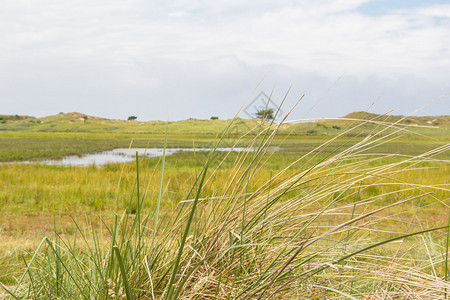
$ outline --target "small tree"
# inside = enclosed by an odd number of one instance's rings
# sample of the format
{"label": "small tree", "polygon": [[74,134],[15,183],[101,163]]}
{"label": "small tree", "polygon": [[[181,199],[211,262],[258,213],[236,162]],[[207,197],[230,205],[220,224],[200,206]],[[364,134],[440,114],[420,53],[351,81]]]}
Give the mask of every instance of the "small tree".
{"label": "small tree", "polygon": [[87,115],[83,115],[84,122],[85,124],[88,118],[88,116]]}
{"label": "small tree", "polygon": [[274,110],[271,108],[263,108],[265,109],[261,109],[256,112],[256,118],[267,120],[271,120],[274,119]]}
{"label": "small tree", "polygon": [[128,120],[135,120],[138,118],[135,116],[130,116],[129,115]]}

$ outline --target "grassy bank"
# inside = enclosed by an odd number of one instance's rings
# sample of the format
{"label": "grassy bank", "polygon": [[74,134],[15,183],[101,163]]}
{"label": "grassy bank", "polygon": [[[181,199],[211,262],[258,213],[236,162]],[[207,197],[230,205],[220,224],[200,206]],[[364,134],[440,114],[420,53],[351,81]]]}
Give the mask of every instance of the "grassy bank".
{"label": "grassy bank", "polygon": [[[127,163],[123,170],[121,164],[109,164],[104,166],[74,167],[50,166],[31,164],[23,165],[17,164],[5,165],[0,168],[0,213],[4,214],[9,213],[21,214],[26,213],[44,213],[48,214],[61,213],[81,213],[86,212],[112,210],[114,206],[114,200],[118,197],[121,210],[126,208],[130,200],[129,192],[134,187],[136,168],[132,163]],[[197,153],[180,153],[166,158],[164,180],[167,184],[167,190],[164,203],[169,209],[188,193],[195,181],[195,177],[207,156],[206,151]],[[445,183],[450,170],[448,165],[435,162],[425,162],[418,165],[422,169],[410,173],[404,172],[398,179],[405,182],[428,185]],[[270,176],[292,163],[299,155],[295,153],[277,152],[272,154],[258,174],[258,179],[251,187],[253,191],[260,183],[269,180]],[[156,199],[158,191],[158,180],[152,180],[146,188],[149,199]],[[149,158],[141,161],[140,165],[141,169],[150,168],[156,168],[160,162],[160,158]],[[223,164],[217,176],[221,177],[233,167],[232,163],[237,154],[230,153],[228,162]],[[400,158],[394,157],[381,160],[367,161],[366,166],[374,167],[379,165],[396,162]],[[322,153],[302,167],[316,163],[325,158],[327,154]],[[389,187],[368,189],[373,194],[384,193]],[[224,192],[217,187],[211,187],[206,193]],[[120,194],[116,195],[118,178],[121,177]],[[158,179],[158,174],[150,173],[145,176]],[[150,209],[154,203],[148,202],[143,206]],[[439,196],[443,196],[442,192],[437,191]],[[218,161],[211,164],[215,166]]]}
{"label": "grassy bank", "polygon": [[[90,116],[80,113],[68,113],[40,118],[24,116],[0,116],[0,132],[57,133],[82,133],[101,134],[105,133],[116,134],[163,134],[167,132],[171,135],[196,135],[201,134],[213,136],[226,130],[228,135],[241,135],[256,127],[261,126],[261,120],[236,118],[228,129],[231,120],[207,120],[191,119],[173,122],[153,121],[142,122],[121,120],[114,120]],[[379,115],[363,112],[354,112],[340,118],[298,120],[287,122],[277,129],[279,135],[293,134],[298,135],[335,136],[341,134],[352,136],[359,135],[366,135],[383,130],[387,133],[392,132],[399,128],[404,128],[403,135],[414,136],[418,133],[438,137],[448,137],[450,133],[450,116],[440,116],[422,117]],[[396,124],[388,129],[388,124]],[[270,130],[274,129],[276,125],[271,125]],[[345,133],[350,127],[352,132]],[[361,123],[361,119],[367,122]],[[270,125],[268,121],[264,125]]]}
{"label": "grassy bank", "polygon": [[[23,161],[29,160],[34,161],[45,159],[59,159],[65,156],[72,155],[81,155],[89,153],[98,152],[119,148],[127,148],[131,145],[144,148],[149,147],[163,147],[165,138],[158,135],[127,135],[129,136],[110,134],[78,134],[71,133],[67,134],[10,134],[0,136],[0,162]],[[177,136],[170,136],[168,144],[169,147],[193,147],[194,144],[198,147],[207,147],[213,144],[214,137],[207,136],[203,137]]]}
{"label": "grassy bank", "polygon": [[[120,148],[134,147],[151,148],[163,147],[165,143],[170,148],[184,147],[189,148],[195,147],[199,148],[212,147],[217,139],[217,135],[167,135],[167,142],[165,135],[117,134],[105,133],[101,134],[59,133],[2,133],[0,137],[0,162],[25,161],[37,161],[45,159],[58,159],[70,155],[80,155]],[[449,138],[443,138],[435,139],[418,136],[414,137],[397,137],[389,143],[376,146],[378,152],[414,155],[419,154],[449,142]],[[279,151],[290,152],[301,156],[328,141],[330,137],[320,136],[282,135],[275,137],[272,145],[280,148]],[[363,137],[350,137],[342,136],[322,150],[329,153],[339,148],[347,148],[361,141]],[[224,138],[217,147],[231,147],[237,138],[230,136]],[[245,146],[248,138],[239,142],[236,146]],[[442,153],[443,157],[448,158],[448,153]]]}

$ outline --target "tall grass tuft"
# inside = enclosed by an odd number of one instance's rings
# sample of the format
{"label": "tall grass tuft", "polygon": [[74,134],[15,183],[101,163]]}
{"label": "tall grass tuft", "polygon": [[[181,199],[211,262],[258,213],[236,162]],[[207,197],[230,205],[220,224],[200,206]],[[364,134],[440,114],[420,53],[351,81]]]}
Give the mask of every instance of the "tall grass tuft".
{"label": "tall grass tuft", "polygon": [[[146,199],[146,181],[141,179],[138,160],[135,188],[129,204],[137,209],[115,214],[113,225],[103,224],[104,232],[92,225],[88,231],[78,228],[76,239],[67,239],[56,230],[54,238],[44,238],[38,248],[25,259],[25,272],[14,287],[2,286],[11,298],[18,299],[261,299],[275,298],[396,299],[402,298],[429,299],[447,298],[450,287],[448,280],[448,224],[434,224],[421,217],[420,210],[432,207],[447,207],[448,198],[439,198],[434,195],[435,191],[448,193],[448,184],[429,186],[404,182],[397,179],[404,172],[420,172],[425,163],[449,163],[438,156],[450,149],[450,143],[417,156],[376,153],[376,146],[393,140],[406,129],[405,125],[374,120],[361,120],[341,133],[346,135],[368,122],[379,122],[378,130],[365,138],[354,137],[354,143],[344,144],[325,155],[319,156],[337,137],[292,162],[263,183],[258,176],[268,159],[273,140],[283,122],[277,125],[264,122],[240,138],[248,140],[248,148],[237,156],[226,174],[218,172],[228,156],[213,168],[214,149],[210,153],[191,190],[185,199],[179,199],[176,209],[163,215],[159,210],[164,193],[164,156],[162,160],[158,199]],[[157,205],[153,211],[144,211],[144,201],[154,201]],[[214,195],[214,190],[223,192]]]}

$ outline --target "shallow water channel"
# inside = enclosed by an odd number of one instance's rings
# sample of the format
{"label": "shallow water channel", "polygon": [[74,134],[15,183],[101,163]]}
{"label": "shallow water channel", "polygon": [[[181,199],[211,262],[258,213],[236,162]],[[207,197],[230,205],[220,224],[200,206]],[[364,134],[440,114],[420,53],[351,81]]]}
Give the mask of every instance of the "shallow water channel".
{"label": "shallow water channel", "polygon": [[[92,153],[81,156],[67,156],[58,160],[46,160],[35,162],[26,161],[21,163],[33,163],[47,165],[76,166],[103,165],[109,163],[122,163],[135,160],[136,152],[138,152],[139,157],[158,157],[163,155],[164,148],[118,148],[112,150],[96,153]],[[166,156],[181,152],[191,152],[210,151],[210,148],[166,148]],[[236,147],[238,148],[218,148],[214,151],[227,152],[232,151],[237,152],[248,151],[248,149]]]}

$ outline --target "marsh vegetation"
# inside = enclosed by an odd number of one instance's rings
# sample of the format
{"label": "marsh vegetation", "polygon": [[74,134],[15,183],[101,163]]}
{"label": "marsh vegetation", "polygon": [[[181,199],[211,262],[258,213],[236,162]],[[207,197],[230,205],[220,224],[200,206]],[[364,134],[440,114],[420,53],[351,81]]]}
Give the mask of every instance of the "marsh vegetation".
{"label": "marsh vegetation", "polygon": [[[51,158],[127,146],[168,146],[220,147],[227,145],[252,148],[256,151],[222,152],[195,151],[151,158],[136,157],[134,162],[81,167],[9,164],[0,166],[1,248],[0,277],[5,297],[24,299],[32,298],[79,299],[150,299],[259,298],[396,299],[401,298],[432,299],[445,298],[450,290],[448,261],[449,245],[449,143],[448,124],[444,117],[439,119],[441,129],[425,127],[429,120],[370,116],[357,121],[355,116],[346,120],[281,125],[248,120],[236,127],[222,120],[202,121],[184,121],[183,125],[141,125],[156,128],[153,132],[125,133],[129,125],[116,122],[111,133],[92,131],[99,126],[91,116],[78,126],[92,126],[84,132],[46,133],[43,128],[68,130],[70,124],[49,119],[25,130],[14,130],[27,123],[26,119],[9,120],[1,137],[0,157],[3,161]],[[195,135],[196,126],[204,127],[204,134]],[[280,147],[280,152],[269,151],[270,147]],[[223,134],[216,136],[217,125]],[[315,130],[314,135],[307,135],[308,130]]]}

